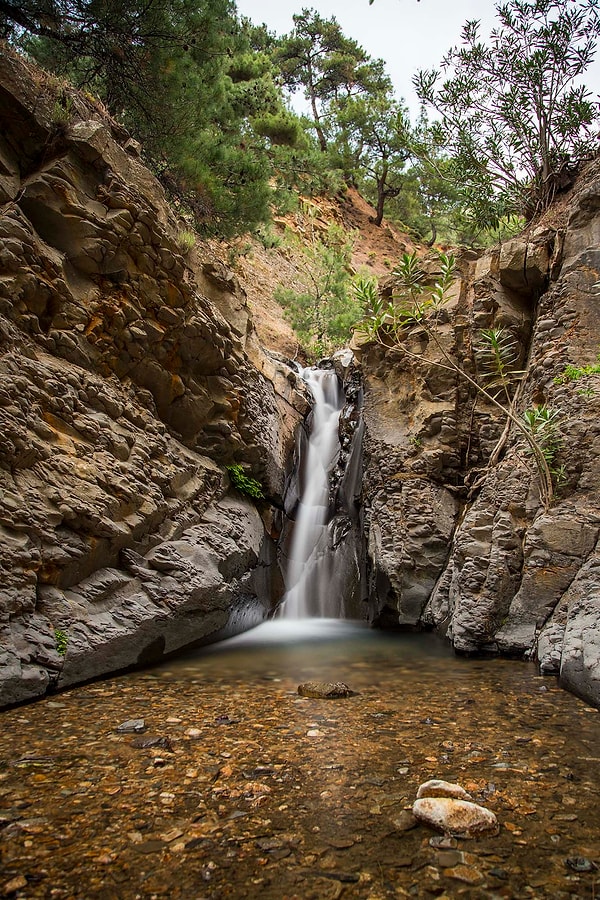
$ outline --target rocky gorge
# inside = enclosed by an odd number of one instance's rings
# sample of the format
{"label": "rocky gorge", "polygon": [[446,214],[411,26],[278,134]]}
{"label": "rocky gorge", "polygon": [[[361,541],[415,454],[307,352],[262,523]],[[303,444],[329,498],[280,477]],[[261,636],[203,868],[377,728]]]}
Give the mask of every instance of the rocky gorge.
{"label": "rocky gorge", "polygon": [[[281,597],[283,586],[277,550],[286,514],[294,516],[288,493],[296,436],[311,406],[295,369],[276,350],[261,347],[243,285],[207,245],[186,240],[186,221],[167,204],[162,188],[142,163],[139,145],[90,98],[75,93],[0,47],[0,569],[0,703],[10,705],[105,674],[156,660],[188,644],[243,629],[265,618]],[[501,324],[517,340],[523,372],[517,410],[545,404],[555,412],[561,435],[556,461],[561,474],[553,503],[544,505],[527,445],[513,428],[496,464],[487,464],[505,424],[502,414],[479,397],[459,375],[439,367],[439,352],[417,326],[405,338],[423,357],[420,366],[373,343],[354,346],[359,367],[338,365],[353,404],[362,403],[363,424],[357,429],[356,406],[342,418],[342,446],[355,431],[364,439],[360,492],[345,490],[344,470],[335,474],[348,513],[332,543],[354,575],[346,584],[355,613],[383,627],[439,630],[462,655],[498,654],[537,659],[544,673],[559,675],[562,686],[600,705],[600,558],[598,374],[565,380],[566,367],[593,367],[598,351],[600,166],[592,160],[571,193],[529,232],[483,254],[464,253],[452,296],[438,319],[442,346],[470,372],[477,368],[474,346],[479,329]],[[238,463],[263,485],[267,500],[256,503],[232,489],[225,467]],[[362,533],[362,548],[344,542],[348,530]],[[355,477],[361,470],[355,451],[349,455]]]}

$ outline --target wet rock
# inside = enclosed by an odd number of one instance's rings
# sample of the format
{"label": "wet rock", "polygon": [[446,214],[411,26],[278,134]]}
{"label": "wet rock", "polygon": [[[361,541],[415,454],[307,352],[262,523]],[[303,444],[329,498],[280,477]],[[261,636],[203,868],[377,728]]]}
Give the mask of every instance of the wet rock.
{"label": "wet rock", "polygon": [[298,695],[315,699],[340,699],[355,696],[356,692],[352,691],[345,683],[341,682],[330,683],[326,682],[306,682],[298,686]]}
{"label": "wet rock", "polygon": [[566,859],[565,860],[565,866],[572,871],[580,873],[587,873],[595,871],[598,869],[598,865],[593,861],[584,857],[571,857]]}
{"label": "wet rock", "polygon": [[499,829],[496,817],[491,811],[471,802],[444,797],[417,799],[413,805],[412,810],[413,814],[418,821],[436,830],[458,836],[468,838],[497,834]]}
{"label": "wet rock", "polygon": [[393,824],[396,830],[402,833],[411,830],[416,827],[417,821],[412,813],[408,810],[404,810],[393,820]]}
{"label": "wet rock", "polygon": [[474,885],[479,884],[484,880],[481,872],[475,868],[465,865],[460,864],[449,868],[445,868],[443,871],[444,876],[457,880],[464,883]]}
{"label": "wet rock", "polygon": [[132,720],[128,720],[122,723],[117,727],[116,731],[123,734],[130,733],[143,733],[145,730],[145,719],[134,719]]}
{"label": "wet rock", "polygon": [[464,800],[472,800],[471,795],[459,785],[437,779],[433,779],[426,782],[419,787],[417,794],[417,799],[429,797],[445,797]]}

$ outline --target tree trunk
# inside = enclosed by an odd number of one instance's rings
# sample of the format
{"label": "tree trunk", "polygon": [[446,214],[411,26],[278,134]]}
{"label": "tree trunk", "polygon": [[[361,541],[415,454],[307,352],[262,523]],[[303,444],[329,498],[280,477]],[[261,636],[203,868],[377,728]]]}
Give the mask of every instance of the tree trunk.
{"label": "tree trunk", "polygon": [[327,152],[327,143],[321,124],[316,102],[316,98],[313,92],[311,91],[310,99],[314,122],[314,125],[318,140],[321,152]]}
{"label": "tree trunk", "polygon": [[383,164],[381,175],[377,179],[377,197],[376,216],[371,218],[371,221],[378,227],[380,227],[383,219],[386,194],[386,184],[388,172],[388,168],[387,164]]}
{"label": "tree trunk", "polygon": [[430,226],[432,233],[430,240],[427,241],[426,244],[429,247],[433,247],[437,237],[437,227],[435,222],[432,218],[430,221]]}

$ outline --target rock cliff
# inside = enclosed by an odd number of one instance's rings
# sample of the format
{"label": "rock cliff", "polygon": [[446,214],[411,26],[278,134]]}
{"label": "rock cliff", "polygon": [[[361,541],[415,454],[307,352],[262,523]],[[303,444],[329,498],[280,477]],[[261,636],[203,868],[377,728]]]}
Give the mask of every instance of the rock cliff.
{"label": "rock cliff", "polygon": [[481,329],[499,325],[508,330],[519,346],[521,368],[525,371],[517,396],[517,415],[542,404],[554,413],[561,439],[554,461],[556,493],[551,505],[542,504],[537,475],[525,440],[514,425],[497,464],[489,465],[490,455],[503,430],[506,419],[459,375],[436,364],[443,361],[440,351],[417,324],[406,332],[406,346],[423,358],[421,363],[375,345],[361,348],[365,382],[365,500],[371,575],[370,595],[376,621],[385,626],[432,627],[448,635],[456,650],[464,654],[495,653],[538,659],[543,672],[559,674],[562,685],[599,705],[600,699],[599,452],[600,375],[591,373],[572,380],[564,376],[567,365],[580,369],[596,364],[600,340],[599,288],[600,166],[597,161],[588,164],[575,189],[529,232],[477,257],[462,256],[460,279],[438,319],[439,344],[470,374],[478,368],[473,346]]}
{"label": "rock cliff", "polygon": [[52,684],[65,685],[161,656],[187,643],[261,619],[280,590],[273,538],[277,536],[270,503],[257,506],[230,489],[225,465],[240,462],[261,482],[272,504],[280,504],[296,426],[307,410],[306,398],[292,371],[259,348],[241,285],[222,263],[185,243],[185,225],[168,206],[160,186],[140,160],[140,147],[94,103],[0,47],[0,570],[0,704],[35,698]]}

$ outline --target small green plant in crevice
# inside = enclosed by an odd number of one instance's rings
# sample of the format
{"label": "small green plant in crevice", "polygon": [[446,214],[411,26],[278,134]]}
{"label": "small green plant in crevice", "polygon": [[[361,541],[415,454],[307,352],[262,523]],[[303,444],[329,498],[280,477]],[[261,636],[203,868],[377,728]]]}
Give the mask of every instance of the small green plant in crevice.
{"label": "small green plant in crevice", "polygon": [[59,629],[55,629],[56,650],[60,656],[65,656],[67,650],[68,640],[68,636],[65,631]]}
{"label": "small green plant in crevice", "polygon": [[[541,451],[550,471],[553,481],[558,488],[567,480],[565,465],[556,465],[556,458],[561,446],[561,436],[558,423],[558,412],[543,404],[524,411],[523,418],[526,428]],[[530,447],[528,452],[532,452]]]}
{"label": "small green plant in crevice", "polygon": [[487,390],[496,393],[502,393],[510,405],[511,402],[510,387],[515,378],[522,375],[523,371],[516,368],[520,358],[520,351],[519,342],[511,331],[503,326],[481,329],[479,340],[475,348],[475,355],[481,378],[485,380]]}
{"label": "small green plant in crevice", "polygon": [[230,245],[227,252],[227,261],[230,268],[235,269],[237,266],[240,258],[245,258],[252,254],[252,244],[248,242],[244,243],[239,243],[234,245]]}
{"label": "small green plant in crevice", "polygon": [[232,485],[241,493],[254,499],[264,499],[265,495],[261,484],[258,480],[246,475],[241,464],[233,464],[226,467]]}
{"label": "small green plant in crevice", "polygon": [[560,375],[554,378],[554,383],[558,385],[576,381],[586,376],[600,374],[600,354],[597,355],[597,363],[581,367],[577,367],[569,363]]}
{"label": "small green plant in crevice", "polygon": [[359,340],[376,341],[388,347],[398,347],[401,342],[401,334],[404,327],[420,323],[428,313],[437,313],[446,301],[455,278],[456,259],[451,255],[438,254],[440,265],[439,275],[433,285],[427,285],[418,255],[414,252],[411,254],[405,253],[392,273],[396,281],[396,287],[391,299],[383,299],[378,291],[376,282],[368,286],[369,290],[365,291],[365,284],[358,281],[353,284],[354,296],[363,303],[365,308],[365,316],[353,327]]}
{"label": "small green plant in crevice", "polygon": [[192,250],[196,243],[196,234],[190,230],[181,230],[177,236],[177,243],[181,253],[185,255]]}
{"label": "small green plant in crevice", "polygon": [[73,98],[63,91],[61,91],[53,106],[51,113],[51,124],[56,128],[62,128],[68,125],[71,120],[73,113]]}

